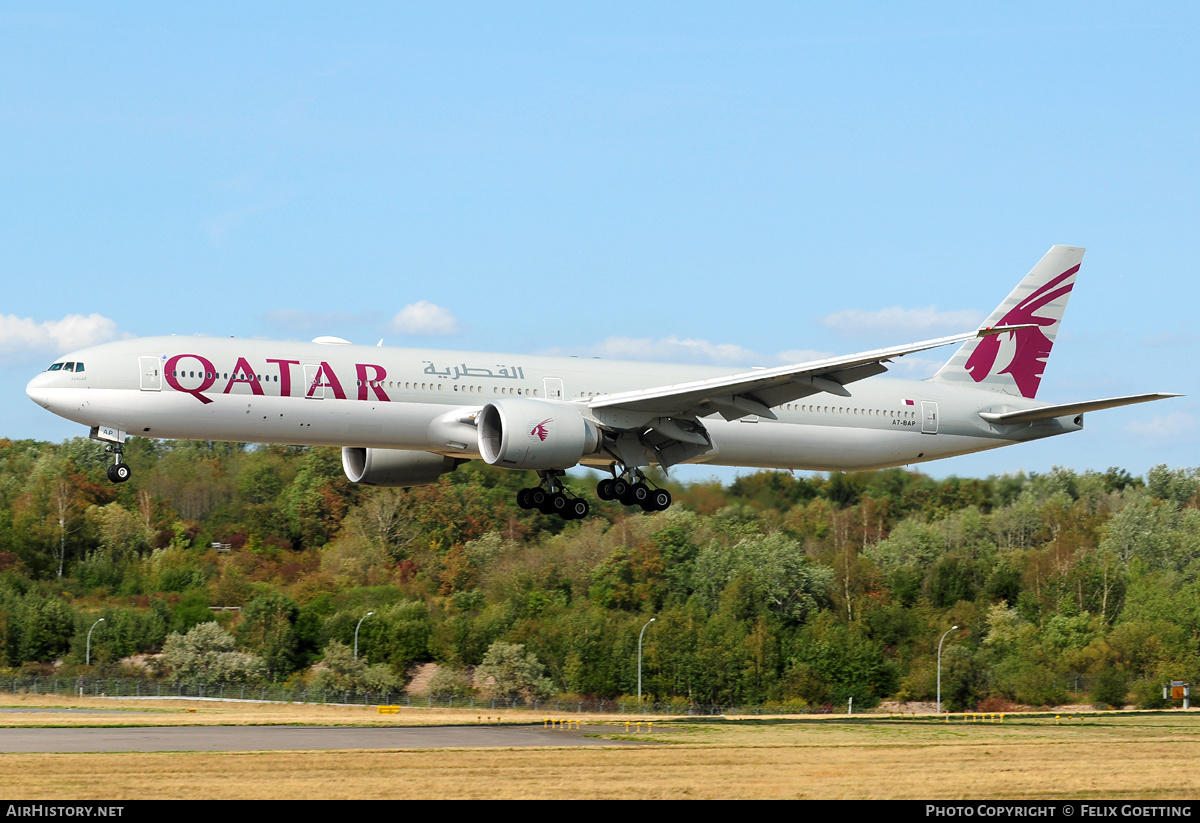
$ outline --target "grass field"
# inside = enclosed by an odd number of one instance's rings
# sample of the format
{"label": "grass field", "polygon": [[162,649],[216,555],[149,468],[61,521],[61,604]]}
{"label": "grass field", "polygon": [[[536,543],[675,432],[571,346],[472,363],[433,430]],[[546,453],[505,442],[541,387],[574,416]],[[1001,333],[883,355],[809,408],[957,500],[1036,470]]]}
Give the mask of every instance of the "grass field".
{"label": "grass field", "polygon": [[[1200,753],[1200,713],[1111,713],[1056,721],[1053,715],[1009,716],[1003,724],[876,716],[757,719],[664,719],[655,726],[671,732],[630,736],[661,741],[661,745],[611,748],[483,749],[380,751],[189,753],[0,754],[0,795],[15,799],[264,798],[735,798],[1188,799],[1200,796],[1200,774],[1191,765]],[[28,699],[5,697],[5,706],[52,706],[125,711],[101,714],[0,713],[0,726],[240,724],[394,725],[472,723],[489,715],[477,712],[408,710],[398,715],[377,715],[373,708],[234,703]],[[613,736],[625,738],[624,718],[591,716],[588,724],[608,724]],[[541,714],[500,715],[502,722],[541,720]]]}

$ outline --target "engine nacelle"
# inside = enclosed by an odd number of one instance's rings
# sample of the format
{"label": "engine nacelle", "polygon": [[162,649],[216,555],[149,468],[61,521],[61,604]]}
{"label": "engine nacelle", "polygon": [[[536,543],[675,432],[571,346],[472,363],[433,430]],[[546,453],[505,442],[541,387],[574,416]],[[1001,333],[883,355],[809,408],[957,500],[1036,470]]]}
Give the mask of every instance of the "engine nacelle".
{"label": "engine nacelle", "polygon": [[454,470],[463,460],[427,452],[357,447],[342,447],[342,461],[345,474],[352,482],[381,487],[407,487],[435,483],[440,475]]}
{"label": "engine nacelle", "polygon": [[579,411],[567,405],[532,399],[509,399],[487,403],[477,417],[479,452],[488,464],[503,468],[540,470],[569,468],[577,464],[582,457],[598,451],[602,443],[602,434],[594,424],[586,420]]}

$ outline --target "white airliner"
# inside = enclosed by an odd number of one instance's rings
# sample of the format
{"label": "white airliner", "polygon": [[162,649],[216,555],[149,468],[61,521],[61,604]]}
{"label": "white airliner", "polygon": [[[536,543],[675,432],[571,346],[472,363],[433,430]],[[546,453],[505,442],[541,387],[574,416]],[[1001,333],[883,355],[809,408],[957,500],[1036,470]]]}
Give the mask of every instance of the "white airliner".
{"label": "white airliner", "polygon": [[[1034,399],[1085,250],[1055,245],[976,332],[811,362],[728,374],[716,368],[522,355],[355,346],[333,337],[307,343],[173,336],[125,340],[76,351],[58,360],[28,384],[27,393],[39,406],[84,425],[116,455],[107,475],[114,483],[129,479],[130,467],[120,459],[126,436],[342,446],[344,470],[352,481],[380,487],[428,484],[466,460],[481,459],[497,467],[537,471],[541,484],[518,493],[518,505],[572,518],[585,517],[589,507],[558,481],[566,469],[581,464],[609,469],[613,477],[600,482],[597,495],[650,511],[668,508],[672,497],[649,481],[642,469],[686,463],[814,470],[868,470],[928,461],[1081,430],[1085,412],[1176,396],[1161,392],[1048,406]],[[893,358],[955,343],[963,344],[933,378],[917,381],[878,378]]]}

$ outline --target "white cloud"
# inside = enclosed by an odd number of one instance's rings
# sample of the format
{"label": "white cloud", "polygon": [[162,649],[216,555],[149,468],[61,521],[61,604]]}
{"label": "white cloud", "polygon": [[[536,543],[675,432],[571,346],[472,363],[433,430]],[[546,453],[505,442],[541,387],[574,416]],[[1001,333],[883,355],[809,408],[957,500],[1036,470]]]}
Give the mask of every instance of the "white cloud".
{"label": "white cloud", "polygon": [[267,207],[257,206],[248,206],[230,210],[203,222],[203,227],[211,242],[217,246],[222,246],[232,232],[252,217],[267,210]]}
{"label": "white cloud", "polygon": [[935,335],[969,331],[978,327],[986,317],[983,313],[972,310],[939,311],[935,305],[923,308],[909,309],[894,307],[873,312],[851,309],[832,313],[821,319],[822,324],[844,337],[873,337],[898,335],[912,341]]}
{"label": "white cloud", "polygon": [[267,321],[280,327],[307,333],[317,331],[327,332],[333,326],[379,322],[379,315],[338,312],[321,313],[295,309],[280,309],[268,312],[264,317]]}
{"label": "white cloud", "polygon": [[685,339],[671,336],[663,339],[619,337],[610,337],[592,348],[591,353],[603,358],[651,361],[702,363],[724,365],[742,365],[756,363],[762,360],[761,355],[734,344],[717,344],[705,340]]}
{"label": "white cloud", "polygon": [[657,339],[613,336],[596,345],[581,349],[554,348],[541,353],[552,356],[580,355],[622,360],[686,363],[737,367],[800,363],[831,357],[829,352],[806,350],[789,350],[773,355],[766,355],[738,345],[673,336]]}
{"label": "white cloud", "polygon": [[458,334],[462,328],[460,323],[447,309],[426,301],[419,301],[403,308],[391,321],[391,331],[402,334],[430,336],[446,336]]}
{"label": "white cloud", "polygon": [[776,359],[782,364],[787,365],[805,363],[829,358],[835,356],[834,353],[825,351],[807,350],[797,350],[796,349],[783,351],[778,354]]}
{"label": "white cloud", "polygon": [[[625,360],[687,363],[725,366],[733,368],[797,364],[821,360],[848,353],[801,349],[785,350],[773,355],[767,355],[733,344],[714,343],[706,340],[686,339],[670,336],[662,339],[622,337],[610,337],[598,344],[584,349],[550,349],[541,353],[552,356],[580,355]],[[919,379],[930,376],[940,368],[944,361],[928,358],[909,356],[894,359],[888,369],[898,376],[913,379]]]}
{"label": "white cloud", "polygon": [[1194,416],[1187,412],[1174,412],[1169,414],[1156,417],[1144,422],[1134,421],[1126,425],[1126,430],[1133,434],[1149,440],[1191,440],[1195,438],[1196,430],[1196,422]]}
{"label": "white cloud", "polygon": [[1179,332],[1161,331],[1143,339],[1142,344],[1148,346],[1168,346],[1172,347],[1181,346],[1190,346],[1200,342],[1200,335],[1188,332]]}
{"label": "white cloud", "polygon": [[[918,380],[933,376],[945,363],[945,359],[941,360],[917,355],[909,355],[893,359],[888,365],[889,370],[893,376],[904,379],[911,379]],[[955,349],[947,349],[946,360]]]}
{"label": "white cloud", "polygon": [[112,340],[120,336],[115,321],[95,313],[86,316],[77,314],[68,315],[60,320],[38,322],[30,318],[21,318],[14,315],[0,315],[0,355],[43,352],[56,354]]}

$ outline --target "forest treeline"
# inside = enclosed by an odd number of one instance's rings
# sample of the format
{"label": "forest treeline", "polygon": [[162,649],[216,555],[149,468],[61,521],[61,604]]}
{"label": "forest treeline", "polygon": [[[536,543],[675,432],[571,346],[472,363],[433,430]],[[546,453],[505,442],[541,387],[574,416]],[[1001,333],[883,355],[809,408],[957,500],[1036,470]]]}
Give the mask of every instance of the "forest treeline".
{"label": "forest treeline", "polygon": [[726,705],[867,706],[884,699],[933,700],[938,640],[947,632],[942,661],[942,700],[953,709],[1067,702],[1159,706],[1167,680],[1200,681],[1200,469],[1159,466],[1138,477],[1122,469],[941,480],[902,470],[812,476],[763,471],[723,484],[667,485],[677,502],[668,512],[646,514],[595,499],[595,477],[568,478],[568,484],[591,504],[593,517],[569,522],[516,507],[514,496],[533,476],[467,463],[435,485],[408,490],[355,487],[341,473],[340,450],[134,439],[125,446],[134,478],[116,486],[103,477],[108,460],[97,443],[80,438],[58,444],[0,439],[0,670],[12,674],[144,676],[205,682],[274,682],[341,689],[402,688],[416,663],[439,664],[429,686],[436,694],[553,694],[607,699],[636,692],[638,635],[644,632],[643,692],[655,699]]}

